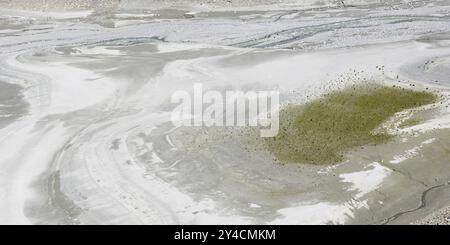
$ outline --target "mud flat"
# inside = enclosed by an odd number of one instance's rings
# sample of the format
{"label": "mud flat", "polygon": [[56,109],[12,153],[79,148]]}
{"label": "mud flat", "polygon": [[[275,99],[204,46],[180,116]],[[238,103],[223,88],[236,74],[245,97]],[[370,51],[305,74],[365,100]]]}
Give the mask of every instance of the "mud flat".
{"label": "mud flat", "polygon": [[[49,18],[1,11],[0,25],[7,27],[0,32],[0,92],[1,103],[22,117],[8,119],[0,132],[0,224],[409,224],[449,205],[450,110],[448,81],[450,62],[449,7],[440,0],[410,8],[390,9],[377,5],[375,9],[353,8],[288,11],[243,12],[230,15],[221,13],[183,18],[154,15],[150,12],[121,9],[108,13],[94,13],[75,18]],[[380,120],[390,136],[388,141],[344,149],[333,165],[284,164],[276,160],[271,152],[254,146],[255,139],[243,129],[174,127],[170,116],[175,105],[170,103],[170,97],[177,90],[191,91],[194,83],[203,83],[205,91],[233,89],[251,90],[280,89],[282,104],[306,105],[347,86],[353,80],[374,81],[380,86],[401,87],[413,91],[426,91],[440,95],[435,104],[424,95],[419,108],[410,105],[410,96],[401,97],[407,102]],[[7,112],[0,106],[0,113]]]}
{"label": "mud flat", "polygon": [[[447,131],[427,132],[435,118],[445,123],[438,115],[446,115],[445,104],[419,112],[424,120],[421,124],[401,129],[404,134],[385,144],[370,146],[350,152],[343,162],[334,166],[279,165],[268,152],[252,150],[236,133],[224,138],[222,130],[176,129],[171,126],[169,95],[180,88],[191,89],[194,82],[205,81],[209,89],[227,86],[242,86],[242,81],[247,81],[247,88],[262,88],[283,80],[284,101],[310,101],[307,95],[319,96],[341,86],[339,81],[331,82],[327,79],[308,80],[323,73],[315,71],[298,83],[301,71],[290,68],[289,64],[301,63],[305,60],[311,61],[311,56],[300,52],[272,51],[268,52],[250,51],[211,45],[177,45],[154,41],[123,45],[121,41],[106,45],[61,47],[42,54],[33,52],[22,54],[8,65],[42,74],[53,82],[58,81],[58,75],[71,71],[79,75],[71,83],[70,90],[78,89],[77,97],[62,97],[69,85],[55,84],[51,103],[43,107],[44,118],[36,122],[34,131],[48,138],[30,149],[46,153],[41,162],[49,165],[31,180],[32,193],[41,193],[33,198],[25,197],[24,216],[33,223],[118,224],[212,224],[235,223],[267,224],[380,223],[410,222],[444,203],[443,187],[427,190],[447,182]],[[350,75],[340,76],[348,70],[345,66],[334,71],[337,80],[355,76],[383,77],[372,60],[377,58],[372,55],[365,60],[368,70],[373,69],[374,73],[362,74],[351,71]],[[338,60],[349,54],[345,52],[327,51],[321,54],[326,58],[332,52]],[[423,192],[427,192],[425,207],[415,210],[420,206]],[[271,68],[271,77],[254,75]],[[43,63],[50,64],[51,69],[39,71],[38,67]],[[109,94],[103,88],[107,85],[118,90]],[[48,147],[49,141],[58,142],[51,152]],[[237,69],[243,61],[247,62],[247,69]],[[140,66],[144,60],[153,70]],[[214,71],[212,81],[205,71]],[[105,85],[97,87],[90,81],[96,81]],[[417,90],[425,89],[425,85],[416,84]],[[82,103],[76,98],[82,95],[86,98]],[[181,78],[185,80],[185,84],[174,83]],[[94,97],[97,88],[103,92]],[[32,160],[21,159],[22,165]],[[287,69],[292,75],[285,77]],[[186,60],[178,60],[181,54]],[[367,51],[353,50],[358,53]],[[413,210],[403,214],[404,210]]]}

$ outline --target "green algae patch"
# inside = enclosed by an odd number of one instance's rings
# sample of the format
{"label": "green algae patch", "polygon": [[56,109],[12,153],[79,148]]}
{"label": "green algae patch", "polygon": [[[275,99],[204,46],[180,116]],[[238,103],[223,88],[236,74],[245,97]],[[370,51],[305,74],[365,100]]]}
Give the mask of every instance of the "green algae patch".
{"label": "green algae patch", "polygon": [[406,128],[414,126],[419,124],[424,121],[423,120],[418,118],[410,118],[402,122],[399,126],[399,128]]}
{"label": "green algae patch", "polygon": [[341,90],[332,92],[318,99],[303,105],[288,105],[280,111],[280,130],[278,136],[264,139],[265,146],[275,157],[278,161],[288,163],[331,164],[340,162],[344,160],[344,154],[353,149],[371,144],[382,144],[394,136],[378,128],[397,112],[437,102],[437,97],[434,93],[418,91],[396,87],[390,87],[379,85],[369,85],[367,86],[354,86]]}

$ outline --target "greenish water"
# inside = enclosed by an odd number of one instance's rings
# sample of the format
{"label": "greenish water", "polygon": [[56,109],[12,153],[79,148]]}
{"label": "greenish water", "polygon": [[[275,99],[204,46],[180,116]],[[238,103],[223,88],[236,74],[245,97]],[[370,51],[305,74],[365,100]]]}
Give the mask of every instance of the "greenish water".
{"label": "greenish water", "polygon": [[380,125],[396,113],[404,110],[429,104],[436,102],[438,96],[429,92],[417,91],[401,88],[375,85],[367,86],[354,86],[327,94],[321,98],[303,105],[288,105],[280,112],[280,131],[277,137],[265,139],[265,146],[280,162],[288,162],[318,164],[330,164],[342,161],[345,153],[352,149],[366,145],[383,143],[390,139],[393,135],[383,132],[374,132]]}
{"label": "greenish water", "polygon": [[399,126],[401,128],[406,128],[414,126],[419,124],[424,121],[422,120],[424,119],[418,118],[410,118],[402,122]]}

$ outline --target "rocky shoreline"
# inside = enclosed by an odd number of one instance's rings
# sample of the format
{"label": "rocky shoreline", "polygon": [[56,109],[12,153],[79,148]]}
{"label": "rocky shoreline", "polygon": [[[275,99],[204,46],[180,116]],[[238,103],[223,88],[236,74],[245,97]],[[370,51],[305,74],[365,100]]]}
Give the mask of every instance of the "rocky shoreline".
{"label": "rocky shoreline", "polygon": [[450,225],[450,206],[446,207],[433,213],[429,215],[423,219],[416,223],[416,224],[421,225]]}

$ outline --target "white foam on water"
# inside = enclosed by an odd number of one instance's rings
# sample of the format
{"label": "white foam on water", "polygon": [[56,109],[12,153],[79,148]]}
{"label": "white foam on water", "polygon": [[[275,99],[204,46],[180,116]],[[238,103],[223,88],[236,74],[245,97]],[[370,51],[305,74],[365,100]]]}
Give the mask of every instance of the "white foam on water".
{"label": "white foam on water", "polygon": [[357,172],[342,174],[338,176],[343,180],[341,181],[345,183],[349,183],[352,185],[347,189],[350,191],[355,191],[358,193],[354,196],[358,199],[362,198],[365,195],[375,190],[381,186],[385,178],[386,178],[391,174],[392,170],[389,169],[376,162],[368,166],[366,170]]}
{"label": "white foam on water", "polygon": [[282,225],[314,225],[337,224],[344,224],[354,217],[354,211],[361,208],[367,208],[367,203],[358,201],[352,200],[351,201],[341,204],[326,202],[319,202],[311,204],[302,204],[298,206],[295,206],[278,210],[280,217],[269,223],[271,224]]}
{"label": "white foam on water", "polygon": [[392,164],[398,164],[407,160],[415,157],[419,155],[422,148],[427,145],[433,143],[435,140],[435,138],[433,138],[425,141],[420,144],[419,145],[407,150],[402,154],[394,156],[393,159],[394,160],[388,161]]}

